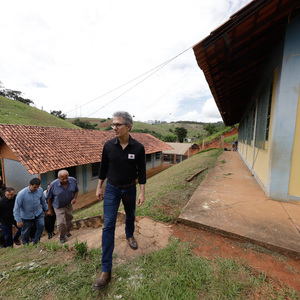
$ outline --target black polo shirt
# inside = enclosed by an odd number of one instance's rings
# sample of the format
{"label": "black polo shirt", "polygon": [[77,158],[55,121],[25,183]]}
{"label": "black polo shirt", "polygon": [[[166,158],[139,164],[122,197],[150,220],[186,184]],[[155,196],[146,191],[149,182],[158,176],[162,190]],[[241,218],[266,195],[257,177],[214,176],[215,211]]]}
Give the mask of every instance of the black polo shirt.
{"label": "black polo shirt", "polygon": [[0,199],[0,220],[2,224],[9,225],[16,224],[16,222],[13,215],[13,210],[16,197],[16,194],[13,199],[7,199],[6,196]]}
{"label": "black polo shirt", "polygon": [[121,146],[117,137],[110,140],[105,143],[102,154],[102,159],[99,170],[99,174],[98,178],[103,180],[107,178],[113,182],[119,185],[123,185],[131,183],[138,178],[139,184],[146,184],[146,166],[145,151],[144,147],[141,143],[129,136],[129,142],[124,151]]}

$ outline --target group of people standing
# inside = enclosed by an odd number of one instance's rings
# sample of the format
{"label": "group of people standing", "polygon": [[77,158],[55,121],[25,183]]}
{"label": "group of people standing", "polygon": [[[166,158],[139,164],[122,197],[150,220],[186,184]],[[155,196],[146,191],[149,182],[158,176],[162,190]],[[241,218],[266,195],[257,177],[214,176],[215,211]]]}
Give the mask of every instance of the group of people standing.
{"label": "group of people standing", "polygon": [[[136,205],[141,206],[145,200],[146,166],[145,150],[143,145],[131,137],[130,132],[133,127],[133,118],[128,112],[120,111],[113,114],[113,122],[111,126],[116,136],[104,144],[98,178],[96,193],[97,198],[101,201],[103,200],[104,220],[102,239],[102,269],[99,278],[94,282],[93,289],[98,290],[102,289],[111,281],[112,259],[114,246],[116,219],[121,199],[126,213],[125,232],[129,247],[134,250],[138,249],[138,243],[134,236],[135,224],[135,215]],[[48,191],[44,194],[40,186],[40,181],[37,177],[30,181],[29,186],[18,193],[14,203],[14,191],[11,187],[5,190],[5,197],[0,200],[0,212],[2,204],[5,212],[1,214],[1,224],[7,237],[7,246],[12,246],[13,241],[17,242],[21,234],[23,244],[29,243],[30,230],[35,224],[36,230],[33,240],[33,244],[37,244],[44,229],[46,215],[46,227],[50,239],[53,235],[53,228],[56,214],[58,238],[63,245],[71,235],[73,213],[73,205],[76,201],[79,189],[75,178],[69,176],[67,170],[60,170],[58,174],[58,178],[49,185]],[[14,224],[18,230],[14,236],[6,230]],[[136,183],[137,179],[140,186],[140,193],[136,198]],[[4,220],[9,213],[9,224]],[[106,180],[105,193],[103,186]]]}
{"label": "group of people standing", "polygon": [[[23,245],[28,244],[32,240],[33,244],[38,244],[45,227],[48,233],[48,239],[52,238],[54,234],[54,225],[57,218],[57,226],[58,238],[62,244],[67,241],[67,237],[71,236],[70,230],[72,229],[73,209],[72,205],[76,202],[79,189],[75,178],[69,176],[68,170],[62,170],[58,172],[58,178],[48,185],[47,191],[43,191],[40,186],[41,180],[37,178],[30,179],[29,186],[23,189],[16,195],[14,188],[10,187],[6,188],[4,196],[0,200],[0,216],[1,228],[4,235],[5,242],[4,247],[13,247],[13,244],[20,245],[21,243],[19,239],[21,235]],[[13,236],[13,226],[16,226],[15,234]]]}

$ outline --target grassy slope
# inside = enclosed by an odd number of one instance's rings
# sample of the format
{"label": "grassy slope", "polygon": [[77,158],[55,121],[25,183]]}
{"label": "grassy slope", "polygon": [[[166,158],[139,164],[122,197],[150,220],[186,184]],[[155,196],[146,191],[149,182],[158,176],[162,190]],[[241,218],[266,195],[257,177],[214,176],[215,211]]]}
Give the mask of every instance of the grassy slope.
{"label": "grassy slope", "polygon": [[[166,133],[167,134],[174,134],[176,126],[177,127],[184,127],[188,132],[187,137],[198,137],[199,134],[204,134],[207,132],[203,129],[204,125],[203,124],[193,123],[164,123],[162,124],[157,124],[151,125],[154,127],[163,129]],[[174,131],[172,132],[168,131],[170,130]]]}
{"label": "grassy slope", "polygon": [[46,112],[17,101],[13,100],[0,96],[0,123],[5,124],[29,125],[44,126],[54,127],[71,128],[78,128],[78,127],[67,121],[61,119],[50,114]]}

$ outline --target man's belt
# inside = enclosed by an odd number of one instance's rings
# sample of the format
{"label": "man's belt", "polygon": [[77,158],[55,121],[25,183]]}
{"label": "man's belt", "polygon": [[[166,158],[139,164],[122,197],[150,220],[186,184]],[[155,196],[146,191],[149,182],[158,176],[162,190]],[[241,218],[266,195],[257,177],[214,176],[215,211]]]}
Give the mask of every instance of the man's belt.
{"label": "man's belt", "polygon": [[135,180],[130,183],[126,184],[122,184],[120,185],[117,183],[109,179],[108,180],[109,182],[115,186],[122,189],[125,189],[132,186],[136,185],[136,181]]}

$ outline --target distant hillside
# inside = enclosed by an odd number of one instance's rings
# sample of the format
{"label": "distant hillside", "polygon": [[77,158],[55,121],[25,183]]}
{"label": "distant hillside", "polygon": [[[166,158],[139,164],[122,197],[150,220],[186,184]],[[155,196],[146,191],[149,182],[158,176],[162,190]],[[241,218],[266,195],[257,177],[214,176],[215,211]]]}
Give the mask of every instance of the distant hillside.
{"label": "distant hillside", "polygon": [[29,125],[44,126],[54,127],[71,128],[78,128],[78,127],[69,122],[54,116],[46,112],[30,106],[26,104],[13,100],[0,96],[0,123],[5,124]]}
{"label": "distant hillside", "polygon": [[[135,121],[133,129],[134,132],[140,132],[149,133],[157,137],[162,140],[169,135],[175,135],[175,127],[184,127],[187,131],[187,138],[191,138],[195,141],[199,141],[203,138],[207,136],[207,132],[204,128],[208,123],[200,123],[187,121],[183,121],[167,123],[148,124],[143,122]],[[110,124],[112,123],[112,119],[98,118],[85,118],[81,117],[80,120],[83,121],[87,121],[93,124],[97,124],[97,128],[101,130],[105,130],[110,129]],[[220,130],[225,128],[223,122],[212,123]],[[68,121],[73,122],[76,118],[69,118]]]}
{"label": "distant hillside", "polygon": [[[23,103],[0,96],[0,123],[7,124],[30,125],[55,127],[68,128],[79,128],[72,123],[76,118],[71,118],[64,120],[36,108]],[[210,142],[226,132],[231,130],[231,127],[225,127],[223,122],[211,123],[201,123],[185,121],[166,123],[149,124],[143,122],[135,121],[133,131],[149,133],[164,141],[167,136],[175,134],[175,127],[184,127],[187,131],[187,138],[192,138],[194,143],[201,144],[204,137],[207,142]],[[111,130],[110,125],[112,123],[112,119],[98,118],[78,118],[82,121],[87,121],[93,124],[97,124],[96,129],[105,130]],[[208,137],[207,132],[204,128],[208,124],[214,124],[218,131],[212,135]]]}

